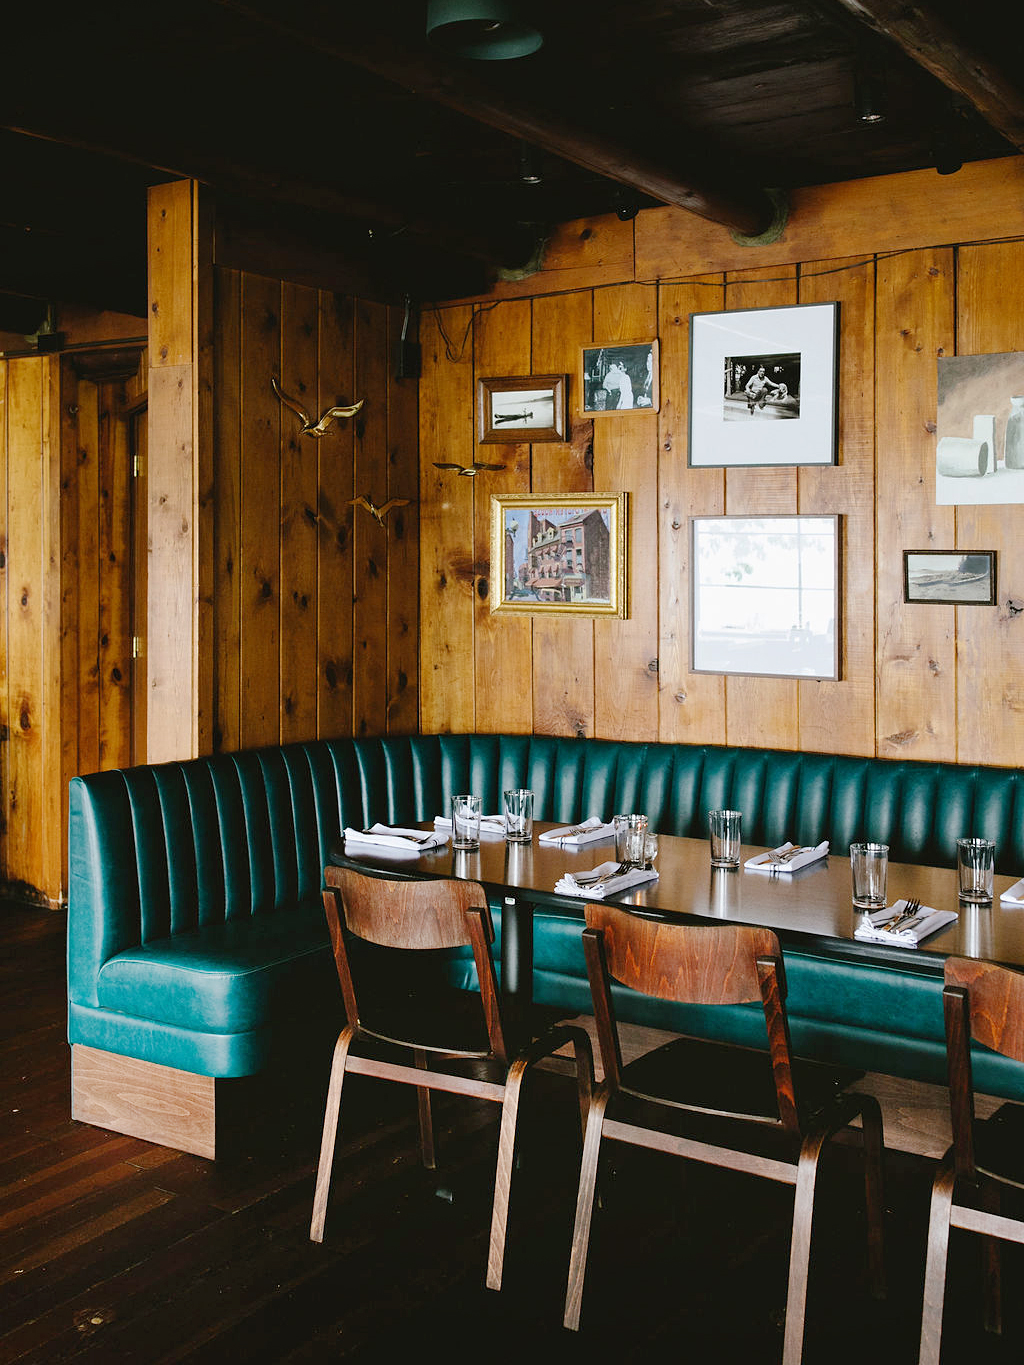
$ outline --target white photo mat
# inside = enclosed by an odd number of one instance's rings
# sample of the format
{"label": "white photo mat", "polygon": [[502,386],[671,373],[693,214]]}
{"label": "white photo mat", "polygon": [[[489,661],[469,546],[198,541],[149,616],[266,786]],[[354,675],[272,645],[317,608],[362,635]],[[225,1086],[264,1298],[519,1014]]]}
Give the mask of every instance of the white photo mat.
{"label": "white photo mat", "polygon": [[[691,467],[818,465],[835,464],[838,355],[838,303],[830,303],[695,314],[690,318],[689,463]],[[741,393],[726,393],[726,377],[732,365],[742,369],[747,380],[764,358],[768,358],[769,379],[788,377],[788,391],[783,391],[782,402],[748,406]],[[784,362],[772,367],[771,358]]]}

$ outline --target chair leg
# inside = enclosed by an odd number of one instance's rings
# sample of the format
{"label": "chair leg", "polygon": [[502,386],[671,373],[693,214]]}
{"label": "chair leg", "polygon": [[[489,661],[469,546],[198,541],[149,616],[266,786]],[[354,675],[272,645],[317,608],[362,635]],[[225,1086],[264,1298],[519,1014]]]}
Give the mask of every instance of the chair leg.
{"label": "chair leg", "polygon": [[918,1365],[939,1365],[951,1212],[955,1181],[953,1155],[951,1149],[942,1160],[934,1180],[930,1204],[921,1336]]}
{"label": "chair leg", "polygon": [[[984,1315],[983,1324],[986,1332],[1001,1334],[1002,1330],[1001,1262],[1002,1257],[1000,1240],[995,1237],[984,1237],[983,1242]],[[990,1179],[982,1183],[982,1204],[986,1211],[995,1214],[1000,1213],[1001,1199],[1001,1188]]]}
{"label": "chair leg", "polygon": [[880,1299],[886,1296],[884,1253],[884,1151],[881,1109],[874,1097],[864,1097],[864,1103],[861,1109],[865,1171],[865,1192],[868,1244],[868,1270],[872,1296]]}
{"label": "chair leg", "polygon": [[[432,1116],[431,1094],[428,1087],[417,1087],[418,1116],[422,1162],[425,1168],[431,1170],[436,1169],[436,1160]],[[415,1065],[421,1069],[427,1069],[428,1062],[425,1052],[415,1048],[414,1053]]]}
{"label": "chair leg", "polygon": [[605,1111],[611,1093],[602,1085],[592,1097],[584,1141],[563,1322],[565,1327],[575,1331],[579,1328],[583,1288],[589,1244],[596,1183]]}
{"label": "chair leg", "polygon": [[802,1355],[812,1227],[817,1174],[821,1152],[828,1135],[824,1131],[812,1133],[805,1138],[800,1151],[796,1182],[784,1338],[783,1365],[799,1365]]}
{"label": "chair leg", "polygon": [[321,1147],[315,1188],[310,1233],[310,1239],[318,1243],[322,1243],[340,1111],[342,1088],[349,1051],[355,1030],[347,1026],[339,1035],[334,1050],[327,1098],[326,1102]]}
{"label": "chair leg", "polygon": [[522,1086],[529,1068],[567,1040],[573,1044],[581,1119],[584,1129],[594,1085],[593,1051],[589,1035],[585,1029],[563,1026],[547,1037],[535,1041],[510,1067],[506,1081],[499,1138],[486,1285],[498,1291],[501,1287],[504,1257],[507,1241],[507,1225],[512,1176],[515,1163],[515,1143]]}
{"label": "chair leg", "polygon": [[503,1265],[507,1236],[507,1225],[520,1097],[528,1063],[524,1058],[518,1058],[510,1067],[505,1086],[498,1145],[486,1283],[487,1288],[501,1290]]}

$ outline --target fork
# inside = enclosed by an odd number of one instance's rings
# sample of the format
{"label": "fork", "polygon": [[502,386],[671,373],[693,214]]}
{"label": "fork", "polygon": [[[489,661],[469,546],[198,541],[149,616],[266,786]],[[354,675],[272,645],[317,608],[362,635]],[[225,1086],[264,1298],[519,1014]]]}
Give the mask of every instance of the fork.
{"label": "fork", "polygon": [[361,833],[368,834],[384,834],[418,844],[423,844],[431,841],[433,836],[429,834],[422,837],[415,836],[398,832],[393,830],[382,830],[364,829]]}
{"label": "fork", "polygon": [[627,861],[620,863],[612,872],[593,874],[574,874],[573,878],[578,885],[588,885],[620,875],[631,869],[632,864]]}
{"label": "fork", "polygon": [[811,851],[810,846],[799,846],[784,851],[772,850],[768,852],[768,860],[774,864],[785,864],[798,855],[806,852]]}
{"label": "fork", "polygon": [[920,899],[910,899],[906,903],[903,911],[893,919],[883,926],[889,932],[896,930],[913,920],[917,915],[921,905]]}

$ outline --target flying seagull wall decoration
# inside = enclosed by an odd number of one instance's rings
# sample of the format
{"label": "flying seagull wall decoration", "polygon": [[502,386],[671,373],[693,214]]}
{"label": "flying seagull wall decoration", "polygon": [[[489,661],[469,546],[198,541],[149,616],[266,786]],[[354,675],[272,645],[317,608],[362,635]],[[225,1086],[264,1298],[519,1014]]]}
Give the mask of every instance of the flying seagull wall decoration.
{"label": "flying seagull wall decoration", "polygon": [[379,507],[374,503],[368,493],[349,500],[349,505],[356,505],[364,507],[381,527],[385,526],[384,518],[392,508],[409,505],[411,500],[402,498],[390,498],[386,503]]}
{"label": "flying seagull wall decoration", "polygon": [[461,476],[470,477],[475,477],[479,471],[499,471],[505,469],[505,465],[498,463],[475,462],[471,465],[465,466],[452,462],[433,462],[435,468],[454,470]]}
{"label": "flying seagull wall decoration", "polygon": [[302,423],[301,432],[314,438],[321,438],[327,434],[331,426],[336,420],[354,416],[363,407],[364,399],[348,406],[334,406],[325,411],[318,421],[314,422],[298,401],[287,394],[280,388],[277,378],[273,376],[271,380],[272,388],[283,404],[287,406],[298,415]]}

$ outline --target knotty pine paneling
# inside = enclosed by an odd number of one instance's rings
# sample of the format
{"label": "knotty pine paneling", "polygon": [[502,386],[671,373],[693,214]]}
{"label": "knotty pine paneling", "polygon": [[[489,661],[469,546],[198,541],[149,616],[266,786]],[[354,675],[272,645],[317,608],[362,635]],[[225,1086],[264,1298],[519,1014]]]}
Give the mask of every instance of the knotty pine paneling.
{"label": "knotty pine paneling", "polygon": [[[534,727],[540,733],[586,737],[595,734],[595,660],[593,620],[577,617],[553,619],[542,616],[533,617],[533,647],[537,665],[532,671]],[[593,302],[590,290],[533,300],[532,335],[533,372],[541,374],[575,375],[582,347],[590,343],[593,335]],[[531,473],[535,490],[554,493],[593,492],[594,419],[576,414],[570,401],[568,410],[569,440],[564,443],[538,443],[531,447]]]}
{"label": "knotty pine paneling", "polygon": [[437,461],[471,465],[474,457],[474,383],[471,332],[476,314],[471,306],[428,310],[421,324],[422,369],[419,420],[420,442],[420,722],[423,732],[466,732],[475,729],[477,684],[473,644],[477,568],[474,561],[474,480],[433,467]]}
{"label": "knotty pine paneling", "polygon": [[838,465],[834,468],[802,467],[798,474],[799,511],[840,514],[842,534],[840,566],[840,681],[802,680],[797,684],[799,747],[813,751],[868,755],[874,753],[874,664],[875,600],[873,576],[866,569],[873,559],[875,526],[874,411],[874,271],[872,262],[818,261],[801,270],[800,303],[840,302],[840,362],[842,378],[838,395]]}
{"label": "knotty pine paneling", "polygon": [[[424,405],[420,436],[424,627],[421,638],[422,728],[468,729],[495,712],[495,673],[473,635],[497,627],[468,590],[487,569],[479,522],[485,480],[478,478],[473,496],[436,476],[434,459],[468,459],[476,374],[514,374],[523,354],[513,331],[499,344],[487,302],[513,299],[532,310],[531,369],[570,374],[570,410],[574,406],[579,345],[589,341],[658,334],[661,347],[661,411],[650,443],[639,413],[616,428],[603,417],[569,443],[530,449],[529,488],[534,494],[572,488],[631,492],[631,616],[627,623],[533,618],[530,664],[535,732],[798,747],[819,751],[1018,764],[1024,751],[1023,647],[1024,561],[1013,507],[936,508],[934,497],[936,366],[939,355],[1024,350],[1024,239],[991,241],[1024,230],[1016,195],[1024,160],[1011,157],[944,179],[929,172],[801,192],[781,240],[750,249],[680,210],[645,210],[636,221],[633,265],[618,254],[596,273],[592,242],[569,225],[559,231],[557,261],[528,281],[499,286],[474,316],[467,301],[440,309],[459,358],[447,358],[431,313],[424,318]],[[842,518],[842,674],[838,682],[725,678],[688,671],[689,517],[760,512],[838,513]],[[840,302],[837,465],[763,470],[689,470],[686,464],[689,321],[693,312],[831,301]],[[998,608],[908,607],[901,598],[904,548],[996,548],[1000,566]],[[657,657],[659,678],[642,672]]]}
{"label": "knotty pine paneling", "polygon": [[[414,730],[418,694],[416,669],[410,655],[419,631],[416,545],[407,514],[399,523],[393,508],[382,527],[352,499],[361,494],[384,505],[392,488],[416,507],[417,403],[407,381],[399,394],[392,376],[395,320],[388,307],[244,272],[216,268],[214,301],[214,648],[214,744],[221,751],[330,735]],[[302,433],[300,417],[275,396],[271,377],[315,419],[327,408],[366,399],[357,417],[337,419],[319,439]],[[392,627],[402,638],[393,650],[389,639]]]}
{"label": "knotty pine paneling", "polygon": [[721,515],[725,509],[725,471],[712,468],[688,469],[688,375],[691,313],[718,310],[724,307],[724,279],[719,276],[663,285],[659,291],[659,329],[661,353],[661,398],[659,420],[659,693],[659,738],[666,741],[724,743],[726,739],[725,680],[723,676],[690,672],[690,518],[695,515]]}
{"label": "knotty pine paneling", "polygon": [[[629,617],[623,620],[601,619],[595,620],[595,727],[598,734],[611,738],[656,739],[658,731],[657,620],[658,550],[657,522],[658,416],[649,410],[594,415],[594,487],[597,492],[629,493]],[[599,289],[594,296],[593,344],[646,340],[657,336],[657,290],[642,284]],[[579,405],[578,384],[569,395],[574,413]]]}
{"label": "knotty pine paneling", "polygon": [[[388,698],[380,676],[387,673],[387,545],[390,529],[386,523],[382,527],[362,505],[350,508],[354,551],[353,638],[354,676],[354,734],[373,735],[386,733]],[[358,300],[356,304],[356,392],[372,395],[355,420],[354,486],[357,496],[364,494],[379,507],[387,501],[387,410],[383,398],[387,391],[387,325],[385,305]]]}
{"label": "knotty pine paneling", "polygon": [[[387,402],[388,426],[386,498],[404,500],[406,505],[397,506],[388,514],[387,557],[387,731],[394,734],[415,734],[418,729],[418,625],[419,619],[418,582],[419,552],[418,478],[419,474],[417,380],[411,377],[398,378],[394,364],[387,369]],[[388,313],[388,356],[395,358],[405,325],[405,310],[393,306]]]}
{"label": "knotty pine paneling", "polygon": [[[997,554],[998,609],[961,607],[956,614],[957,656],[957,716],[958,756],[962,761],[1024,765],[1024,540],[1020,533],[1022,509],[1016,506],[961,505],[956,508],[956,549],[994,549]],[[1024,351],[1024,241],[988,243],[960,249],[957,256],[957,352],[963,355]],[[1009,408],[1009,394],[1003,396],[1004,411]]]}
{"label": "knotty pine paneling", "polygon": [[[355,495],[353,459],[355,425],[349,421],[335,425],[328,447],[316,450],[319,463],[317,526],[318,611],[316,692],[318,733],[326,736],[351,733],[353,724],[353,613],[340,607],[353,601],[352,514],[351,500]],[[319,299],[319,355],[330,359],[318,368],[317,413],[335,405],[348,406],[355,400],[354,355],[355,322],[353,300],[328,292]],[[415,420],[404,439],[416,444]]]}
{"label": "knotty pine paneling", "polygon": [[[530,492],[530,445],[475,444],[474,460],[505,466],[503,470],[482,470],[470,481],[450,470],[444,477],[472,483],[474,495],[474,559],[476,567],[474,603],[474,648],[476,677],[492,677],[496,685],[476,691],[476,727],[477,731],[529,733],[533,728],[533,689],[526,684],[532,675],[532,617],[513,614],[493,614],[490,609],[490,581],[502,571],[500,563],[491,563],[491,494],[519,495]],[[523,300],[503,302],[477,315],[474,336],[474,378],[518,376],[531,373],[531,302]]]}
{"label": "knotty pine paneling", "polygon": [[934,474],[938,355],[953,353],[955,330],[954,303],[954,254],[951,249],[904,253],[878,262],[876,282],[876,550],[875,579],[877,607],[876,669],[877,677],[876,744],[879,756],[948,759],[956,758],[956,607],[934,604],[910,605],[903,603],[903,549],[955,549],[955,509],[935,505]]}

